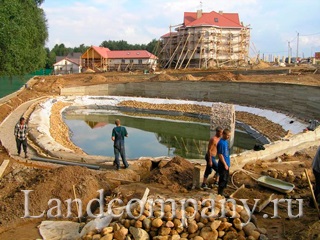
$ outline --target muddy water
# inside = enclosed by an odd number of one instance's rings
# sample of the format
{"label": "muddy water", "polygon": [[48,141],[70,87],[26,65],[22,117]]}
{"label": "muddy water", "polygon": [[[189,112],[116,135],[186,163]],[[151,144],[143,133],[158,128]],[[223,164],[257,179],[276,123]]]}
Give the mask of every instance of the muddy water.
{"label": "muddy water", "polygon": [[[126,127],[129,137],[125,139],[127,158],[134,159],[144,156],[149,157],[168,156],[169,157],[176,155],[191,159],[203,159],[206,152],[208,141],[210,137],[209,127],[209,123],[189,122],[182,122],[163,119],[154,119],[128,116],[124,115],[96,115],[92,114],[90,115],[64,115],[65,121],[71,132],[71,139],[75,144],[83,149],[87,153],[92,155],[113,156],[113,143],[111,140],[111,133],[114,126],[114,122],[117,118],[121,119],[122,125]],[[241,152],[248,149],[252,149],[256,141],[245,132],[236,131],[235,140],[235,145],[232,152]]]}

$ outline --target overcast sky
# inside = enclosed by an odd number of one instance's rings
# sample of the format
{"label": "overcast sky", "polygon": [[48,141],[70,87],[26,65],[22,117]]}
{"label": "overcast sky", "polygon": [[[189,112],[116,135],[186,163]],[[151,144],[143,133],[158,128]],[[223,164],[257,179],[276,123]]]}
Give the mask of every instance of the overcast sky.
{"label": "overcast sky", "polygon": [[204,12],[216,11],[233,12],[239,13],[240,21],[251,27],[251,56],[260,51],[260,54],[288,55],[288,40],[292,49],[292,55],[296,57],[297,47],[297,35],[299,31],[299,56],[309,57],[313,52],[320,51],[320,0],[314,0],[201,0],[202,4],[196,0],[90,0],[46,0],[42,6],[46,14],[49,30],[49,39],[46,45],[51,49],[56,44],[64,43],[68,47],[76,47],[83,43],[88,46],[99,45],[105,40],[124,40],[132,44],[147,44],[153,39],[157,39],[169,31],[169,26],[182,23],[184,12],[194,12],[202,7]]}

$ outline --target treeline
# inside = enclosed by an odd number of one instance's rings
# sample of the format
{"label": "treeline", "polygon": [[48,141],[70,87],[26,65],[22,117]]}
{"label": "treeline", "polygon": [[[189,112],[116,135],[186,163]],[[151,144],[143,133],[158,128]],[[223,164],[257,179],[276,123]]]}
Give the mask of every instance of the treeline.
{"label": "treeline", "polygon": [[[150,52],[150,53],[154,53],[156,47],[158,42],[155,38],[152,41],[147,44],[130,44],[126,41],[124,40],[116,41],[112,40],[104,41],[99,45],[102,47],[108,48],[111,50],[146,50]],[[67,47],[63,44],[56,44],[52,49],[46,48],[47,55],[46,68],[52,68],[54,63],[56,62],[56,56],[65,56],[69,54],[69,53],[78,52],[84,53],[90,46],[85,46],[87,45],[82,44],[77,47],[71,48],[72,47]]]}
{"label": "treeline", "polygon": [[[21,76],[43,68],[52,68],[56,60],[56,56],[65,56],[69,53],[76,52],[84,53],[90,47],[83,44],[77,47],[67,47],[63,44],[57,44],[51,49],[45,48],[45,44],[48,39],[48,31],[47,20],[44,11],[40,6],[45,0],[0,0],[0,76]],[[103,41],[100,46],[106,47],[112,50],[146,50],[153,53],[158,40],[154,39],[149,44],[130,44],[126,41]]]}
{"label": "treeline", "polygon": [[0,76],[7,76],[24,75],[41,68],[46,64],[46,58],[45,43],[48,37],[47,22],[44,11],[40,7],[44,0],[23,0],[25,1],[17,0],[0,0]]}

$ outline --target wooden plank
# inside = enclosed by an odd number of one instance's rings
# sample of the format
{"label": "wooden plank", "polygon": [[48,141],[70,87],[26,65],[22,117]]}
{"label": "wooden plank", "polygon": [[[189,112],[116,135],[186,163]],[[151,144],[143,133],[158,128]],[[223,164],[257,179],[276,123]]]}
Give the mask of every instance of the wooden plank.
{"label": "wooden plank", "polygon": [[317,201],[316,200],[313,189],[309,176],[307,169],[305,169],[305,173],[307,177],[308,181],[312,196],[315,206],[317,210],[319,219],[320,219],[320,213]]}
{"label": "wooden plank", "polygon": [[2,178],[2,176],[5,171],[7,166],[8,166],[9,162],[9,160],[4,160],[0,167],[0,178]]}

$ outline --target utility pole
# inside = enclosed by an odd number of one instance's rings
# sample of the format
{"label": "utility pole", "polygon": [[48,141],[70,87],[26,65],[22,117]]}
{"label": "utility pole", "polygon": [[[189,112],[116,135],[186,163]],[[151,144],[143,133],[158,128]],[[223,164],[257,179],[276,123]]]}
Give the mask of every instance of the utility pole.
{"label": "utility pole", "polygon": [[297,50],[296,57],[297,59],[295,60],[298,60],[299,44],[299,32],[297,32]]}

